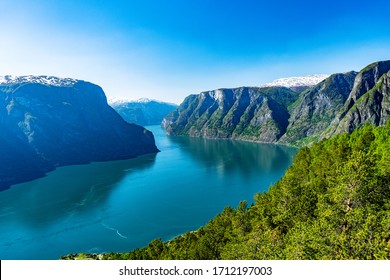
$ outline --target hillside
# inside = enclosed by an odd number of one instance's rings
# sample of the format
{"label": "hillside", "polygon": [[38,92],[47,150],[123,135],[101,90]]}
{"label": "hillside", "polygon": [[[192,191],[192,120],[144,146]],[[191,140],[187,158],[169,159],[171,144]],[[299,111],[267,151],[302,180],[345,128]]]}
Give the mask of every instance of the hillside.
{"label": "hillside", "polygon": [[46,76],[24,76],[20,77],[6,76],[0,78],[0,128],[2,132],[0,140],[0,191],[13,184],[35,179],[54,169],[58,166],[64,165],[88,163],[92,161],[104,161],[131,158],[140,155],[157,151],[152,133],[137,125],[127,123],[108,105],[103,90],[98,86],[84,81]]}
{"label": "hillside", "polygon": [[109,99],[108,102],[111,107],[114,108],[125,121],[143,126],[152,125],[158,125],[162,123],[163,118],[178,107],[177,105],[169,103],[143,98],[139,100],[134,101]]}
{"label": "hillside", "polygon": [[263,142],[277,142],[280,137],[284,134],[287,128],[290,115],[287,108],[298,98],[299,94],[294,91],[284,87],[255,88],[251,87],[242,87],[233,89],[223,89],[205,92],[187,97],[179,107],[164,119],[162,124],[166,129],[167,133],[171,135],[185,135],[210,138],[226,138],[252,140]]}
{"label": "hillside", "polygon": [[291,109],[291,116],[289,120],[289,124],[284,135],[279,140],[278,142],[300,146],[304,143],[318,140],[320,134],[327,129],[347,100],[349,92],[352,90],[355,77],[356,77],[357,73],[352,71],[347,73],[339,74],[334,74],[329,77],[312,88],[303,92],[300,97]]}
{"label": "hillside", "polygon": [[[375,125],[384,125],[389,118],[390,106],[389,94],[390,90],[390,61],[381,61],[369,65],[357,73],[353,71],[345,73],[333,74],[318,84],[301,92],[286,87],[272,86],[279,83],[274,83],[269,87],[247,87],[232,89],[221,89],[190,96],[174,111],[163,119],[163,125],[169,135],[185,135],[212,138],[227,138],[276,143],[281,143],[300,147],[343,132],[350,132],[368,123]],[[291,82],[290,86],[296,85]]]}
{"label": "hillside", "polygon": [[[237,209],[227,207],[206,225],[193,232],[186,233],[167,242],[157,239],[151,242],[147,247],[127,253],[112,253],[101,255],[102,259],[331,259],[390,259],[390,125],[383,127],[374,127],[368,125],[349,134],[342,134],[328,140],[323,140],[309,148],[305,147],[298,152],[293,164],[287,171],[284,177],[266,192],[257,194],[254,205],[248,206],[245,201],[241,202]],[[62,258],[77,258],[77,255],[70,255]],[[97,258],[93,254],[89,258]]]}

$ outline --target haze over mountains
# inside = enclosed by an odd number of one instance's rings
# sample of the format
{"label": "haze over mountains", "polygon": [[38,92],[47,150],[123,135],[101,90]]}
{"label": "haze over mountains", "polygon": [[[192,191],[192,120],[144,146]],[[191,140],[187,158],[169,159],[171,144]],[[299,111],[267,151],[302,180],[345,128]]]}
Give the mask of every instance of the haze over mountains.
{"label": "haze over mountains", "polygon": [[384,125],[389,117],[390,106],[389,93],[390,71],[390,61],[381,61],[370,64],[358,73],[353,71],[346,73],[333,74],[328,77],[322,76],[316,77],[324,80],[313,86],[303,84],[299,85],[311,87],[303,91],[288,79],[281,79],[260,87],[243,87],[231,89],[221,89],[203,92],[197,95],[189,95],[180,106],[163,120],[163,125],[169,135],[185,135],[212,138],[227,138],[248,140],[262,142],[280,143],[301,146],[343,132],[350,132],[366,123],[377,125]]}
{"label": "haze over mountains", "polygon": [[143,126],[148,125],[156,125],[161,124],[163,118],[179,106],[175,105],[177,104],[168,103],[155,100],[151,100],[147,98],[143,98],[136,100],[119,99],[115,98],[109,98],[108,101],[109,105],[115,109],[122,117],[125,121]]}
{"label": "haze over mountains", "polygon": [[0,127],[2,132],[0,136],[0,190],[8,187],[12,184],[40,177],[57,166],[86,163],[93,161],[103,161],[132,158],[142,154],[157,152],[152,133],[140,126],[125,122],[107,103],[106,97],[102,89],[98,86],[88,82],[72,79],[64,79],[47,76],[26,76],[20,77],[6,76],[0,78]]}

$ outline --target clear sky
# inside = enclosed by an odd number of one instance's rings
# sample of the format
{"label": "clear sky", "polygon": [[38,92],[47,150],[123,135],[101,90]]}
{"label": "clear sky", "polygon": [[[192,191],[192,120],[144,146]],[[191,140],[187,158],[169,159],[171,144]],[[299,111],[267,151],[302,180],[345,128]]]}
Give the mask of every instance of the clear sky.
{"label": "clear sky", "polygon": [[356,0],[352,1],[332,0],[323,1],[247,0],[228,1],[196,0],[144,0],[124,1],[106,0],[102,1],[62,0],[53,1],[45,0],[0,0],[0,75],[52,75],[86,80],[101,85],[107,95],[134,99],[145,97],[179,103],[188,95],[222,87],[255,86],[282,77],[322,73],[327,74],[352,70],[359,70],[371,62],[390,59],[390,25],[389,20],[390,0],[366,1]]}

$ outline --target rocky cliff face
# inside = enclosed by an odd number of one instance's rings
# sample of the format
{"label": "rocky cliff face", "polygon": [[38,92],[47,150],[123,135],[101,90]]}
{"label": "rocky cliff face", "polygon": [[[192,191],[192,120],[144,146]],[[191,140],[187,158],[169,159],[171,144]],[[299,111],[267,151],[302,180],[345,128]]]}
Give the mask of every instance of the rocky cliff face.
{"label": "rocky cliff face", "polygon": [[163,125],[166,129],[168,134],[173,135],[183,135],[198,136],[212,138],[224,138],[243,139],[264,142],[275,142],[285,133],[288,123],[289,114],[288,108],[298,97],[297,93],[287,88],[281,87],[260,88],[250,87],[243,87],[234,89],[221,89],[212,91],[204,92],[198,95],[192,95],[186,98],[179,108],[166,117],[163,121]]}
{"label": "rocky cliff face", "polygon": [[369,123],[375,125],[384,125],[389,118],[389,113],[390,108],[388,92],[389,92],[389,81],[390,61],[381,61],[369,65],[359,72],[355,79],[353,88],[349,94],[347,100],[337,116],[333,121],[330,128],[324,132],[324,136],[330,136],[334,134],[345,132],[350,132],[366,123]]}
{"label": "rocky cliff face", "polygon": [[389,118],[390,106],[389,92],[390,76],[390,61],[381,61],[369,65],[358,73],[352,72],[332,75],[316,85],[302,92],[283,87],[221,89],[190,96],[173,112],[163,120],[163,125],[166,129],[168,134],[197,136],[213,138],[228,138],[287,144],[299,146],[311,143],[338,133],[350,132],[368,122],[375,125],[384,125]]}
{"label": "rocky cliff face", "polygon": [[281,137],[280,142],[285,143],[299,145],[311,140],[317,140],[322,132],[327,129],[347,99],[349,92],[353,89],[354,80],[357,74],[355,71],[342,74],[335,74],[331,76],[312,88],[302,93],[298,101],[292,109],[287,132]]}
{"label": "rocky cliff face", "polygon": [[178,107],[177,105],[158,101],[145,99],[135,101],[119,100],[115,100],[109,101],[109,105],[117,111],[122,117],[125,121],[143,126],[148,125],[158,125],[162,123],[163,118]]}
{"label": "rocky cliff face", "polygon": [[55,166],[131,158],[146,153],[157,152],[152,133],[137,125],[127,123],[108,105],[103,91],[99,86],[83,81],[42,76],[36,77],[31,76],[21,77],[13,77],[7,76],[0,79],[0,128],[3,132],[0,137],[0,189],[5,188],[12,184],[36,178],[55,168]]}

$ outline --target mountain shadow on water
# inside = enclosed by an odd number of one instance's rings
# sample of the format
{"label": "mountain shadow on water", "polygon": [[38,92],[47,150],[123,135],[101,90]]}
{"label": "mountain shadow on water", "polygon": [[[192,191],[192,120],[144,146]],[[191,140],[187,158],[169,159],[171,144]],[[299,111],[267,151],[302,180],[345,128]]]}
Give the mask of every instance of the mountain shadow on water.
{"label": "mountain shadow on water", "polygon": [[257,172],[260,177],[262,173],[271,172],[275,170],[280,170],[280,165],[289,165],[291,161],[291,157],[296,153],[297,149],[281,145],[255,143],[251,142],[232,140],[224,140],[189,137],[169,137],[170,141],[186,147],[183,151],[188,153],[194,159],[202,164],[207,168],[214,168],[217,166],[221,172],[239,172],[240,174],[249,175],[248,172]]}
{"label": "mountain shadow on water", "polygon": [[[1,193],[3,203],[0,212],[0,216],[12,215],[14,221],[21,220],[23,223],[32,227],[43,227],[47,224],[51,224],[55,220],[62,219],[67,216],[76,214],[80,215],[93,209],[98,205],[104,204],[116,187],[118,183],[125,177],[130,174],[151,168],[155,162],[156,154],[149,154],[133,159],[105,162],[99,162],[82,165],[76,165],[61,167],[42,178],[13,186],[10,190]],[[18,188],[23,188],[23,192],[19,192]]]}
{"label": "mountain shadow on water", "polygon": [[100,87],[91,83],[77,80],[43,76],[30,76],[14,77],[6,76],[0,84],[0,129],[2,133],[0,137],[0,191],[10,187],[11,185],[38,178],[60,166],[89,163],[99,161],[108,161],[133,158],[145,154],[158,152],[152,133],[141,126],[125,122],[114,109],[109,106],[104,92]]}

